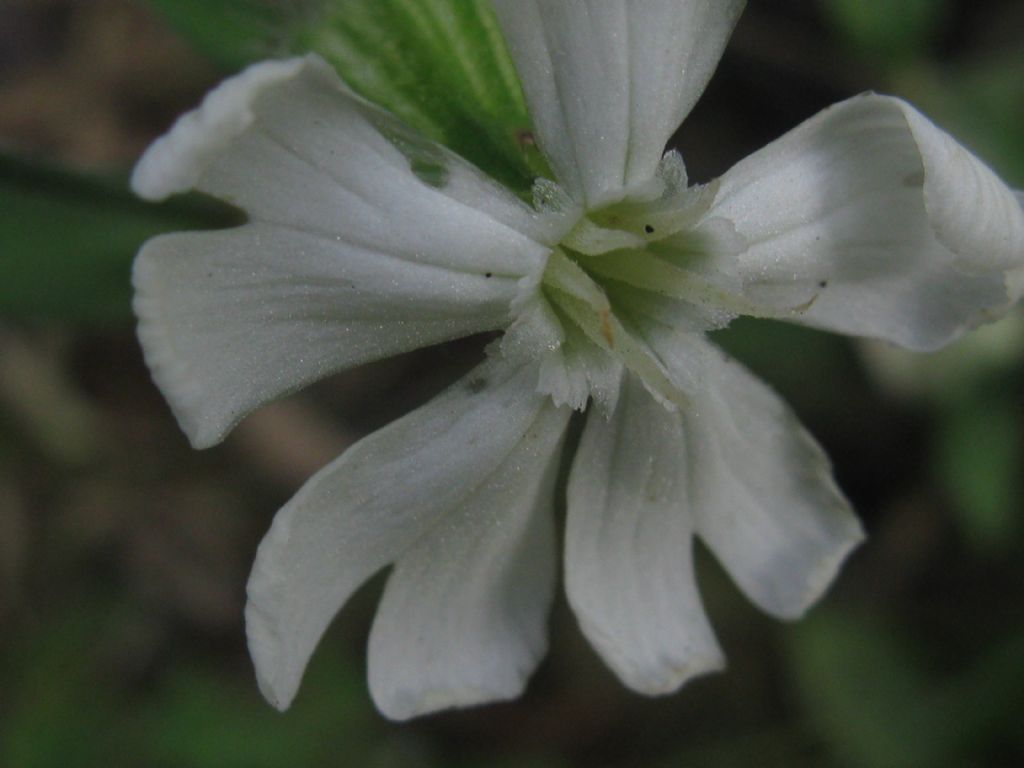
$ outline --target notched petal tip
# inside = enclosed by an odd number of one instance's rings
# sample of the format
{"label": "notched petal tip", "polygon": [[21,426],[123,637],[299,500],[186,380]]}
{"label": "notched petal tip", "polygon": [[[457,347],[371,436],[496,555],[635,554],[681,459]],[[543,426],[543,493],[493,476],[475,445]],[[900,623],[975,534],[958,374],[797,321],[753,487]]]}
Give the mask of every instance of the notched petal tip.
{"label": "notched petal tip", "polygon": [[858,546],[866,540],[867,536],[860,522],[851,509],[847,508],[845,518],[848,525],[846,537],[838,541],[832,550],[823,554],[817,563],[806,570],[806,587],[802,597],[785,605],[773,613],[779,619],[793,622],[801,619],[821,600],[837,578],[840,570],[848,558]]}
{"label": "notched petal tip", "polygon": [[683,416],[668,417],[635,375],[627,375],[607,420],[595,414],[587,419],[568,478],[564,568],[567,599],[586,638],[626,687],[646,695],[663,695],[675,691],[691,678],[723,668],[724,657],[701,601],[692,561],[693,525]]}
{"label": "notched petal tip", "polygon": [[166,324],[161,321],[161,292],[158,287],[160,280],[160,258],[154,254],[160,247],[161,237],[156,237],[145,244],[133,263],[132,274],[134,314],[139,318],[137,330],[145,361],[158,388],[167,400],[178,423],[194,449],[208,448],[220,442],[226,431],[211,430],[208,421],[202,417],[205,393],[182,358],[174,354],[173,346],[165,336]]}
{"label": "notched petal tip", "polygon": [[440,710],[506,700],[519,696],[547,648],[547,619],[554,593],[556,552],[552,500],[568,413],[531,393],[530,381],[536,373],[527,369],[517,383],[521,395],[543,404],[517,444],[491,475],[481,479],[474,490],[398,559],[386,585],[369,638],[368,675],[371,693],[379,709],[390,719],[402,720]]}
{"label": "notched petal tip", "polygon": [[636,648],[626,649],[599,625],[584,618],[585,614],[577,610],[577,616],[582,631],[620,681],[632,691],[647,696],[666,696],[677,692],[685,685],[696,678],[722,671],[727,667],[727,660],[710,631],[703,648],[689,648],[684,651],[679,648],[673,658],[666,657],[652,661],[638,662]]}
{"label": "notched petal tip", "polygon": [[550,517],[551,491],[567,417],[533,392],[534,369],[491,360],[426,405],[359,442],[311,478],[279,512],[259,548],[247,588],[246,631],[260,689],[275,709],[286,710],[297,692],[308,661],[334,617],[360,585],[383,568],[395,564],[370,634],[370,689],[384,714],[402,720],[444,706],[462,706],[516,696],[545,649],[545,624],[554,582],[554,530]]}
{"label": "notched petal tip", "polygon": [[245,614],[248,649],[253,662],[258,687],[265,700],[276,710],[283,713],[289,709],[297,693],[301,677],[294,679],[280,675],[276,666],[278,655],[276,650],[280,640],[266,638],[269,624],[256,617],[259,612],[251,604],[246,607]]}
{"label": "notched petal tip", "polygon": [[618,672],[619,676],[628,687],[637,692],[649,696],[666,696],[676,693],[685,685],[693,680],[706,675],[724,671],[727,665],[724,654],[718,653],[689,657],[685,663],[677,666],[667,666],[663,671],[663,676],[659,678],[629,679],[623,676],[622,672]]}
{"label": "notched petal tip", "polygon": [[244,614],[247,643],[260,691],[269,704],[282,713],[289,708],[301,683],[302,669],[297,674],[289,668],[287,661],[285,628],[278,618],[287,599],[282,568],[291,535],[292,518],[302,491],[275,515],[270,528],[260,544],[246,588],[247,598]]}
{"label": "notched petal tip", "polygon": [[219,444],[244,414],[228,409],[218,409],[199,376],[195,375],[187,357],[179,354],[168,332],[175,325],[166,320],[164,303],[168,294],[163,268],[171,262],[174,254],[162,252],[178,235],[163,235],[151,239],[143,245],[132,266],[133,309],[138,321],[136,330],[146,364],[156,385],[167,401],[179,426],[194,449],[206,449]]}
{"label": "notched petal tip", "polygon": [[298,689],[298,683],[280,679],[273,674],[272,661],[275,655],[271,648],[264,647],[274,643],[266,644],[262,637],[262,623],[257,619],[251,618],[251,612],[248,606],[245,613],[249,652],[253,661],[258,687],[262,696],[276,710],[283,713],[289,709]]}
{"label": "notched petal tip", "polygon": [[[408,690],[396,690],[382,689],[374,685],[372,676],[370,680],[370,688],[371,696],[378,711],[388,719],[397,722],[403,722],[419,717],[440,712],[445,710],[464,709],[485,704],[511,701],[520,697],[526,689],[530,670],[523,672],[523,677],[513,685],[502,687],[439,688],[425,691],[413,688]],[[547,653],[545,648],[539,657]]]}
{"label": "notched petal tip", "polygon": [[937,239],[957,257],[956,266],[971,273],[1020,268],[1024,263],[1024,215],[1013,191],[981,160],[905,101],[894,97],[874,96],[900,110],[920,154],[923,170],[922,177],[907,180],[907,184],[920,184],[930,223]]}
{"label": "notched petal tip", "polygon": [[209,93],[198,108],[180,117],[168,132],[149,147],[134,168],[131,179],[131,186],[134,192],[144,199],[158,201],[193,188],[197,185],[205,170],[233,139],[245,130],[253,121],[252,104],[264,89],[295,77],[306,67],[331,69],[322,59],[312,54],[303,57],[262,62],[252,65],[237,75],[225,81]]}

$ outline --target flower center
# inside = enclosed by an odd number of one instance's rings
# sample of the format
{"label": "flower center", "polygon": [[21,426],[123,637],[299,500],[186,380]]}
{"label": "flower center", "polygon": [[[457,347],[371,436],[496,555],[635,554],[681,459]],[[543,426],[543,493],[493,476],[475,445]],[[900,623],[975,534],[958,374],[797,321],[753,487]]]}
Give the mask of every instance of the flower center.
{"label": "flower center", "polygon": [[[671,331],[702,332],[723,327],[740,314],[764,317],[787,317],[807,310],[816,296],[787,293],[781,303],[750,294],[736,270],[737,256],[747,246],[728,220],[707,216],[718,188],[714,185],[688,187],[681,158],[669,152],[651,183],[608,206],[582,213],[574,226],[552,250],[542,275],[515,307],[517,318],[502,343],[505,353],[524,354],[541,361],[540,388],[558,402],[582,408],[589,397],[608,400],[616,390],[624,367],[640,377],[653,395],[671,409],[687,400],[658,357],[652,338]],[[565,214],[573,204],[556,185],[541,181],[534,190],[536,207]]]}
{"label": "flower center", "polygon": [[[644,332],[658,310],[671,307],[677,316],[672,323],[702,330],[727,322],[733,316],[720,311],[727,303],[725,294],[692,270],[702,259],[700,238],[688,232],[674,232],[666,226],[664,236],[655,223],[630,211],[608,209],[585,216],[551,253],[541,281],[541,292],[560,324],[564,337],[560,350],[566,365],[580,364],[585,378],[592,383],[596,358],[605,357],[604,364],[619,369],[623,366],[639,375],[666,404],[681,404],[684,398],[671,381],[646,342]],[[704,318],[694,308],[705,308]]]}
{"label": "flower center", "polygon": [[[549,392],[556,401],[582,408],[589,396],[601,400],[617,389],[623,367],[640,376],[651,392],[669,408],[686,401],[651,348],[648,336],[657,325],[697,332],[724,325],[743,309],[718,273],[709,269],[712,251],[721,254],[724,240],[699,221],[714,197],[714,187],[687,187],[681,159],[670,153],[648,187],[604,208],[583,212],[572,229],[552,251],[537,285],[516,307],[518,316],[502,344],[506,352],[523,351],[541,360],[541,391]],[[565,212],[572,204],[557,187],[542,182],[535,191],[538,208]]]}

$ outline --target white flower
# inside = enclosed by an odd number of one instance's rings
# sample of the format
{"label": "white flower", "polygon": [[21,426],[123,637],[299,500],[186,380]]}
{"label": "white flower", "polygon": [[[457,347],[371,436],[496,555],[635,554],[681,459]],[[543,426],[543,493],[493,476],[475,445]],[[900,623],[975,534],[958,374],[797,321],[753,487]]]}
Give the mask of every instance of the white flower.
{"label": "white flower", "polygon": [[831,478],[828,460],[776,395],[705,341],[704,333],[744,313],[881,339],[914,349],[933,349],[1003,312],[1022,292],[1024,216],[1015,197],[988,169],[905,102],[869,93],[827,109],[704,187],[688,187],[682,161],[664,145],[705,88],[743,4],[741,0],[495,0],[495,8],[523,85],[539,143],[557,179],[538,183],[532,208],[451,153],[424,140],[357,97],[316,57],[261,63],[222,84],[146,153],[135,171],[134,189],[152,199],[195,188],[243,207],[251,220],[235,230],[164,235],[146,243],[134,267],[141,340],[154,375],[195,447],[214,445],[246,413],[333,371],[468,334],[507,329],[485,363],[433,401],[362,441],[312,478],[278,514],[258,553],[249,585],[248,636],[261,689],[276,707],[287,708],[323,630],[356,588],[374,573],[394,563],[369,640],[369,677],[374,700],[394,718],[516,696],[545,650],[545,624],[555,583],[554,479],[570,414],[594,399],[569,475],[565,575],[568,598],[588,639],[628,687],[661,694],[724,663],[693,581],[692,538],[699,534],[752,601],[778,618],[797,618],[820,596],[863,531]]}

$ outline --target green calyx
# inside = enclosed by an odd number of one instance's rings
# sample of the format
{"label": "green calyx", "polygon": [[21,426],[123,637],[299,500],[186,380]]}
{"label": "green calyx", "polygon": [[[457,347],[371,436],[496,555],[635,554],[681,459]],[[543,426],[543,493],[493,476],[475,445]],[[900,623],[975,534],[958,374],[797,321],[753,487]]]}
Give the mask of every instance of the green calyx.
{"label": "green calyx", "polygon": [[550,173],[534,141],[531,125],[519,81],[488,0],[336,0],[320,3],[292,33],[289,45],[294,52],[313,51],[327,59],[351,88],[365,98],[387,109],[425,137],[449,148],[525,198],[529,195],[534,179]]}
{"label": "green calyx", "polygon": [[[452,150],[527,200],[535,178],[552,175],[535,142],[522,90],[489,0],[229,0],[147,0],[195,45],[228,72],[263,59],[317,53],[330,63],[354,92],[398,117],[415,133]],[[441,170],[430,164],[413,169],[430,183],[442,184]]]}

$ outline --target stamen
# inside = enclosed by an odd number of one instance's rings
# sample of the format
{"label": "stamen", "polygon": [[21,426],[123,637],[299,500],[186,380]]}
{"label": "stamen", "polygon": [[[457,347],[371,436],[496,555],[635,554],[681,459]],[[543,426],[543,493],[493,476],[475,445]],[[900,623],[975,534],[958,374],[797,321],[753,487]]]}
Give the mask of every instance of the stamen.
{"label": "stamen", "polygon": [[555,289],[588,305],[592,311],[598,314],[610,313],[611,309],[607,297],[601,289],[583,269],[565,254],[562,249],[556,248],[551,252],[542,280],[543,285]]}
{"label": "stamen", "polygon": [[[607,352],[612,353],[629,369],[639,376],[652,394],[667,408],[686,407],[690,401],[670,380],[655,357],[635,338],[630,334],[613,313],[597,314],[575,297],[565,293],[552,297],[563,313],[594,343]],[[615,342],[614,350],[605,334],[606,330]]]}
{"label": "stamen", "polygon": [[576,252],[587,255],[600,255],[614,251],[644,247],[646,242],[643,238],[624,229],[600,226],[587,217],[581,219],[571,232],[563,239],[562,244],[566,247]]}
{"label": "stamen", "polygon": [[815,293],[808,302],[793,307],[777,308],[760,305],[714,284],[696,274],[641,251],[636,251],[614,257],[586,258],[586,268],[595,274],[668,297],[692,303],[700,306],[723,309],[734,314],[765,318],[782,319],[805,313],[818,297]]}

